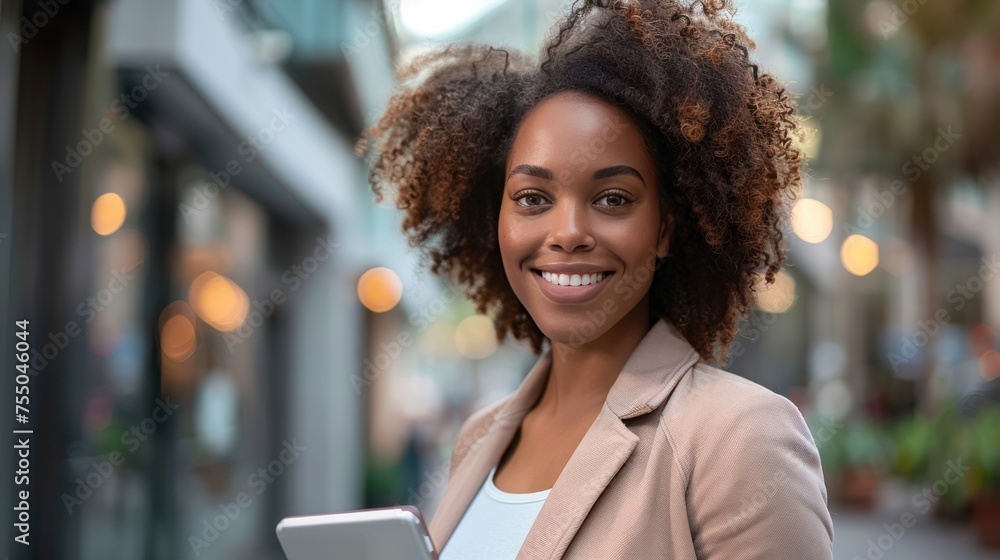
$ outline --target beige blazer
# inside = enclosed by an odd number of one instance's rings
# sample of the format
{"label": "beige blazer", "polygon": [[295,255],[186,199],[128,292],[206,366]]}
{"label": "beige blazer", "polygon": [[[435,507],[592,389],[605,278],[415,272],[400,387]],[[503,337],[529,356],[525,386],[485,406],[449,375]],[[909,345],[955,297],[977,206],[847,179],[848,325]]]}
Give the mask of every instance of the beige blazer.
{"label": "beige blazer", "polygon": [[[817,447],[799,411],[789,400],[753,382],[705,364],[679,331],[664,318],[652,327],[624,365],[598,415],[556,481],[515,559],[823,560],[832,558],[833,529]],[[428,528],[438,550],[442,550],[493,466],[499,462],[524,416],[544,388],[551,361],[551,349],[539,359],[514,393],[474,413],[461,426],[451,459],[449,482]]]}

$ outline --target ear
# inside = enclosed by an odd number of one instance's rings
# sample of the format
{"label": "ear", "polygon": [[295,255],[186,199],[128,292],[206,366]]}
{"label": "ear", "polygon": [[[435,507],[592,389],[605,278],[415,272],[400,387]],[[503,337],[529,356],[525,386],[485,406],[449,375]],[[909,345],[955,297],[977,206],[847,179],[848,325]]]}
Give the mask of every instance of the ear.
{"label": "ear", "polygon": [[672,212],[666,211],[661,222],[659,236],[657,242],[657,256],[664,259],[670,251],[670,241],[675,228],[675,223]]}

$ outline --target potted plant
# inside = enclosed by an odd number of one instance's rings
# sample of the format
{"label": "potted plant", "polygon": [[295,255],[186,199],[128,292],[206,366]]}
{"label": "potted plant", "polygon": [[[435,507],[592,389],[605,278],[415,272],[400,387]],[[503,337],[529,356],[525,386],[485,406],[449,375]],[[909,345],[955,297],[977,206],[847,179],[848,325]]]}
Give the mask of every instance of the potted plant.
{"label": "potted plant", "polygon": [[935,424],[918,413],[904,418],[897,423],[891,431],[895,444],[892,450],[891,463],[891,471],[893,475],[906,482],[913,484],[925,481],[929,473],[932,461],[932,453],[937,435]]}
{"label": "potted plant", "polygon": [[881,427],[868,418],[857,418],[848,422],[821,446],[820,452],[825,476],[833,498],[839,503],[852,508],[862,510],[872,510],[876,504],[890,456],[890,447],[889,442]]}
{"label": "potted plant", "polygon": [[971,424],[968,436],[969,447],[967,461],[970,471],[966,474],[969,484],[964,485],[969,492],[973,523],[979,543],[986,548],[1000,549],[1000,405],[980,410]]}
{"label": "potted plant", "polygon": [[927,472],[922,482],[926,485],[943,482],[947,483],[944,494],[934,500],[933,516],[957,522],[966,521],[970,514],[970,503],[971,489],[975,484],[975,475],[965,474],[955,484],[945,479],[951,469],[952,462],[957,461],[961,464],[967,464],[972,444],[972,419],[967,410],[960,408],[958,401],[952,400],[944,406],[941,413],[933,420],[929,436],[930,454]]}

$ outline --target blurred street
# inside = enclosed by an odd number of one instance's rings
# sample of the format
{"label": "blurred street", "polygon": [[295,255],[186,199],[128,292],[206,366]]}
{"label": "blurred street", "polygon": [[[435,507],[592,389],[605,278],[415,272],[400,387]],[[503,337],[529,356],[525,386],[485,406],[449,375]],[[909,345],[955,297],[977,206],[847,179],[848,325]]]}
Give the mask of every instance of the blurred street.
{"label": "blurred street", "polygon": [[[386,112],[405,63],[435,47],[466,42],[502,45],[537,61],[542,43],[573,2],[566,0],[2,0],[0,17],[0,359],[5,360],[0,405],[0,540],[0,558],[42,560],[281,560],[275,525],[287,516],[411,504],[430,520],[445,486],[458,428],[473,412],[513,392],[536,359],[526,344],[498,339],[494,321],[465,297],[462,286],[428,272],[400,231],[402,212],[388,199],[376,202],[359,137]],[[789,257],[770,285],[754,270],[752,311],[740,324],[726,363],[714,364],[792,400],[810,425],[827,479],[838,560],[1000,560],[1000,371],[1000,3],[995,0],[740,0],[734,18],[757,43],[748,55],[796,100],[801,137],[785,139],[809,162],[782,237]],[[30,476],[15,479],[14,429],[31,433]],[[31,527],[32,546],[9,544]]]}
{"label": "blurred street", "polygon": [[[882,493],[883,506],[876,511],[863,513],[836,506],[830,508],[835,524],[834,552],[836,560],[872,560],[880,558],[884,560],[995,560],[1000,558],[1000,552],[985,550],[975,545],[975,538],[972,529],[966,524],[943,520],[930,513],[922,514],[912,505],[912,498],[920,489],[907,489],[897,485],[889,485]],[[898,529],[901,517],[908,512],[914,515],[915,523],[901,532]]]}

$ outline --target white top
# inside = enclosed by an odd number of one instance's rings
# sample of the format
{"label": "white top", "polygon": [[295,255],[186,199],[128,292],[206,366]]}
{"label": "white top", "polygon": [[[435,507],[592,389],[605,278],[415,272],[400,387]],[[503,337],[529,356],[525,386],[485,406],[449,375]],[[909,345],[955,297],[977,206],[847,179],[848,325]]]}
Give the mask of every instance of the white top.
{"label": "white top", "polygon": [[497,467],[493,467],[483,484],[440,553],[439,560],[510,560],[515,558],[536,517],[551,489],[530,493],[509,493],[496,488],[493,479]]}

